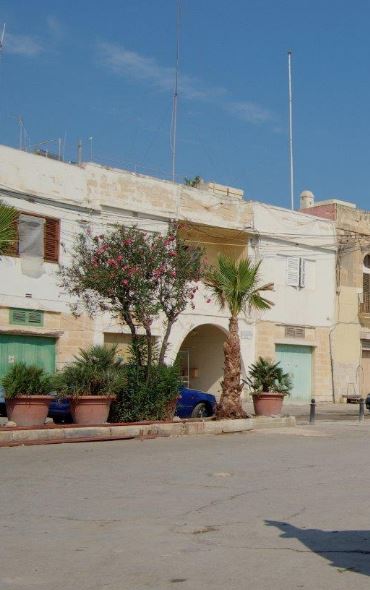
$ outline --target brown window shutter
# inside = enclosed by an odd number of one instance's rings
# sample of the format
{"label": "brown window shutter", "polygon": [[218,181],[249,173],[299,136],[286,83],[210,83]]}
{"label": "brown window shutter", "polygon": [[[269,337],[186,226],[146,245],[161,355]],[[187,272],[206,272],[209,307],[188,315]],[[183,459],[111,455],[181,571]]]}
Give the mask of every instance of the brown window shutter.
{"label": "brown window shutter", "polygon": [[44,260],[50,262],[59,262],[59,248],[60,226],[60,220],[51,218],[45,218],[44,248]]}
{"label": "brown window shutter", "polygon": [[16,232],[16,239],[14,243],[10,246],[7,249],[6,255],[11,256],[18,256],[19,252],[19,242],[18,225],[18,221],[19,213],[14,221],[14,225]]}

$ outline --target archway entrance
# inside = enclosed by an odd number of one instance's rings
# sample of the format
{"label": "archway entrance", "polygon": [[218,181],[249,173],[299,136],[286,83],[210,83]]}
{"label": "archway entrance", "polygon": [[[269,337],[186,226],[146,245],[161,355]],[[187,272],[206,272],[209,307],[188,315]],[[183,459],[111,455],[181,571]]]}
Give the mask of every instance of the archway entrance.
{"label": "archway entrance", "polygon": [[224,363],[223,346],[226,336],[224,331],[219,327],[209,324],[204,324],[193,329],[185,338],[179,350],[178,357],[180,361],[181,371],[185,386],[214,394],[218,399],[222,390],[220,385],[223,377],[223,367]]}

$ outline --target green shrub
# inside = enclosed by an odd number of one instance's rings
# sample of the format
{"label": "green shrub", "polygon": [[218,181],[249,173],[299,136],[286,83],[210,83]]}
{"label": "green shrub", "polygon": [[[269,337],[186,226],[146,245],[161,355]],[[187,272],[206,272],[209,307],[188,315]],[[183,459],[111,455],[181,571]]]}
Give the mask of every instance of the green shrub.
{"label": "green shrub", "polygon": [[93,346],[86,350],[80,350],[79,356],[76,356],[74,361],[63,368],[61,372],[56,375],[55,382],[55,386],[59,397],[79,397],[85,395],[116,395],[124,389],[126,381],[126,375],[122,361],[117,356],[117,347]]}
{"label": "green shrub", "polygon": [[1,381],[5,391],[5,398],[10,399],[22,395],[44,395],[49,394],[52,389],[52,377],[44,369],[31,365],[27,365],[24,363],[19,362],[14,364]]}
{"label": "green shrub", "polygon": [[284,373],[283,369],[279,366],[279,362],[275,363],[267,359],[259,357],[258,361],[250,366],[249,373],[247,379],[242,381],[248,386],[252,393],[256,394],[264,392],[271,392],[282,393],[288,396],[292,386],[292,382],[288,373]]}
{"label": "green shrub", "polygon": [[179,395],[179,388],[181,384],[178,366],[155,365],[151,367],[149,384],[146,380],[146,372],[145,367],[140,367],[133,363],[125,365],[126,381],[125,387],[119,394],[116,401],[112,404],[110,418],[110,422],[125,422],[149,420],[157,420],[172,419],[177,399]]}

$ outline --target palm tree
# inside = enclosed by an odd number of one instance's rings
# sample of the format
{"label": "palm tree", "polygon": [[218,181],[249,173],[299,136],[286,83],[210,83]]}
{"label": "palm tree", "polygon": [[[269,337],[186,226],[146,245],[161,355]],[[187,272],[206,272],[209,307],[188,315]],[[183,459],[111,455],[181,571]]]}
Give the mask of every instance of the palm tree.
{"label": "palm tree", "polygon": [[222,393],[217,409],[217,416],[225,418],[240,418],[246,415],[242,407],[240,396],[243,386],[241,382],[241,366],[240,343],[238,328],[238,317],[241,312],[256,310],[267,310],[274,304],[263,297],[260,292],[274,289],[272,284],[259,285],[259,272],[260,262],[255,264],[247,258],[235,261],[220,254],[217,266],[210,269],[206,277],[206,284],[211,290],[221,309],[228,308],[230,313],[229,326],[229,331],[224,344],[224,378],[222,382]]}
{"label": "palm tree", "polygon": [[0,201],[0,255],[4,255],[14,244],[16,240],[17,236],[17,231],[15,223],[18,215],[17,210],[7,205]]}

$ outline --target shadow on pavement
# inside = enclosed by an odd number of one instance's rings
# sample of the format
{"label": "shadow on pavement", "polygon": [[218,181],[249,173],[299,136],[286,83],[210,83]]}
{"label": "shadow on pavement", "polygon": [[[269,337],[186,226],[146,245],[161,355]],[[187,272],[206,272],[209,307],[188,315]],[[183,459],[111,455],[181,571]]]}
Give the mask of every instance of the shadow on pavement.
{"label": "shadow on pavement", "polygon": [[348,530],[342,531],[336,530],[330,531],[326,531],[318,529],[302,529],[288,523],[283,522],[266,520],[267,526],[274,526],[282,531],[281,537],[287,539],[297,539],[311,551],[327,559],[333,567],[335,567],[340,571],[351,571],[370,576],[370,530]]}

